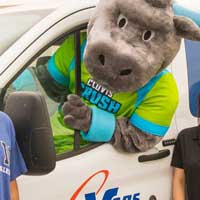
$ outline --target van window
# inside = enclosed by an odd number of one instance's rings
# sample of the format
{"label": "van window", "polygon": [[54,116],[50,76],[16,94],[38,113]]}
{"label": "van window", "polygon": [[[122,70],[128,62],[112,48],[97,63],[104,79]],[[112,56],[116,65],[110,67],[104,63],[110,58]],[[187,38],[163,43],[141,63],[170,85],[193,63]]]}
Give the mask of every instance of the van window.
{"label": "van window", "polygon": [[187,40],[185,42],[186,56],[187,60],[188,78],[189,90],[189,94],[190,110],[193,116],[197,117],[199,113],[198,112],[198,107],[197,109],[198,104],[198,100],[200,95],[200,42],[196,42]]}
{"label": "van window", "polygon": [[[49,113],[50,120],[53,131],[54,142],[57,155],[61,155],[59,159],[63,159],[69,157],[73,155],[78,154],[93,148],[97,145],[83,141],[78,132],[71,129],[65,125],[63,121],[62,108],[63,103],[66,101],[66,96],[70,93],[70,89],[64,88],[60,94],[55,91],[51,92],[43,86],[38,74],[40,74],[42,78],[44,74],[42,70],[39,71],[38,69],[44,69],[49,67],[49,64],[55,54],[56,50],[61,51],[60,46],[70,39],[74,41],[69,49],[65,49],[64,52],[68,52],[72,55],[76,55],[74,59],[69,63],[71,68],[76,69],[75,66],[78,62],[75,60],[82,60],[83,56],[83,49],[81,44],[82,34],[86,34],[86,29],[82,29],[73,32],[62,37],[55,41],[51,46],[47,47],[45,51],[34,59],[23,71],[11,82],[6,91],[4,102],[7,96],[12,92],[17,91],[31,91],[38,92],[42,93],[45,97]],[[77,93],[80,95],[80,87],[75,86],[75,91],[79,90]],[[77,79],[77,73],[74,74],[75,77],[69,77],[72,78]],[[81,53],[78,59],[77,52]],[[77,82],[76,85],[80,85],[80,79],[78,84]],[[76,41],[81,40],[78,42]]]}

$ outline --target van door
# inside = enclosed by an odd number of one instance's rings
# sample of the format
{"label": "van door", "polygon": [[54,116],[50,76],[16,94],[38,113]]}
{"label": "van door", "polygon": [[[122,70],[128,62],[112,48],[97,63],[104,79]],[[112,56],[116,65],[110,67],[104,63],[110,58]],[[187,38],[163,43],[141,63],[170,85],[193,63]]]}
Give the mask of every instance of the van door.
{"label": "van door", "polygon": [[[38,38],[21,54],[17,58],[1,76],[10,77],[8,84],[4,87],[5,99],[9,93],[16,91],[39,91],[45,96],[48,107],[50,119],[54,134],[54,143],[57,153],[57,161],[55,170],[50,174],[43,176],[23,176],[19,178],[19,187],[22,200],[42,200],[46,199],[51,200],[62,200],[66,199],[75,200],[94,200],[98,199],[107,200],[111,199],[120,200],[157,200],[169,200],[171,196],[171,171],[170,164],[173,141],[169,140],[174,138],[177,131],[177,126],[174,120],[169,131],[162,142],[148,152],[135,154],[130,154],[118,152],[109,144],[84,143],[77,135],[72,132],[68,132],[67,128],[63,125],[62,120],[59,116],[59,109],[62,102],[62,97],[59,103],[53,99],[49,98],[48,94],[44,91],[35,73],[36,69],[41,63],[45,65],[45,59],[39,59],[46,57],[48,60],[65,40],[70,35],[79,33],[85,30],[88,19],[94,8],[89,8],[72,14],[68,17],[64,18],[57,23],[50,27],[48,31],[43,34]],[[74,51],[78,50],[75,47]]]}

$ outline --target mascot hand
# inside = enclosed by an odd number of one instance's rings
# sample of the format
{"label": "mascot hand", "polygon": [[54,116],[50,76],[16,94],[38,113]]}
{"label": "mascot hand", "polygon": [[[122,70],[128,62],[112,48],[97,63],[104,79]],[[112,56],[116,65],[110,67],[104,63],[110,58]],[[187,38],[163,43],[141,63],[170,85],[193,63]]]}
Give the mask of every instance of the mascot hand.
{"label": "mascot hand", "polygon": [[68,100],[69,101],[65,102],[63,106],[64,122],[72,128],[75,129],[84,131],[86,134],[88,131],[90,126],[91,116],[91,109],[82,102],[79,96],[73,94],[69,94],[67,98]]}

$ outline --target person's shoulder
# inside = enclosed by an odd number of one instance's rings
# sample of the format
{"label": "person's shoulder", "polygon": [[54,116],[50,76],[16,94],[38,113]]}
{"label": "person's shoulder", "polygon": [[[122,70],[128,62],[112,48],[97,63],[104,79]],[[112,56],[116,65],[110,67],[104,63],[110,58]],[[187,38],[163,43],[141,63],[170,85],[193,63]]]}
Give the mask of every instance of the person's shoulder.
{"label": "person's shoulder", "polygon": [[7,130],[10,134],[15,134],[13,130],[14,130],[14,126],[12,121],[10,117],[5,113],[0,111],[0,128],[3,129]]}
{"label": "person's shoulder", "polygon": [[198,133],[199,133],[200,136],[200,126],[193,126],[195,127],[186,128],[181,131],[178,135],[179,140],[180,139],[185,138],[187,138],[185,139],[190,138]]}
{"label": "person's shoulder", "polygon": [[8,123],[11,123],[11,120],[9,116],[5,113],[1,111],[0,112],[0,120]]}

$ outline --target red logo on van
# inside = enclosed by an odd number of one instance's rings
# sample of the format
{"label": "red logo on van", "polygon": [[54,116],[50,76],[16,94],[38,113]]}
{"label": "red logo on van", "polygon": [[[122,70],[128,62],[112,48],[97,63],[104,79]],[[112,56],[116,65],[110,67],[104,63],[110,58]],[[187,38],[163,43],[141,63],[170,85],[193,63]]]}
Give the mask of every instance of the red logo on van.
{"label": "red logo on van", "polygon": [[98,172],[97,172],[88,178],[77,190],[70,199],[71,200],[76,200],[80,193],[91,179],[92,179],[96,176],[100,174],[103,174],[104,175],[104,179],[101,185],[98,190],[97,189],[96,195],[100,192],[105,183],[108,178],[109,174],[109,171],[107,170],[102,170]]}

